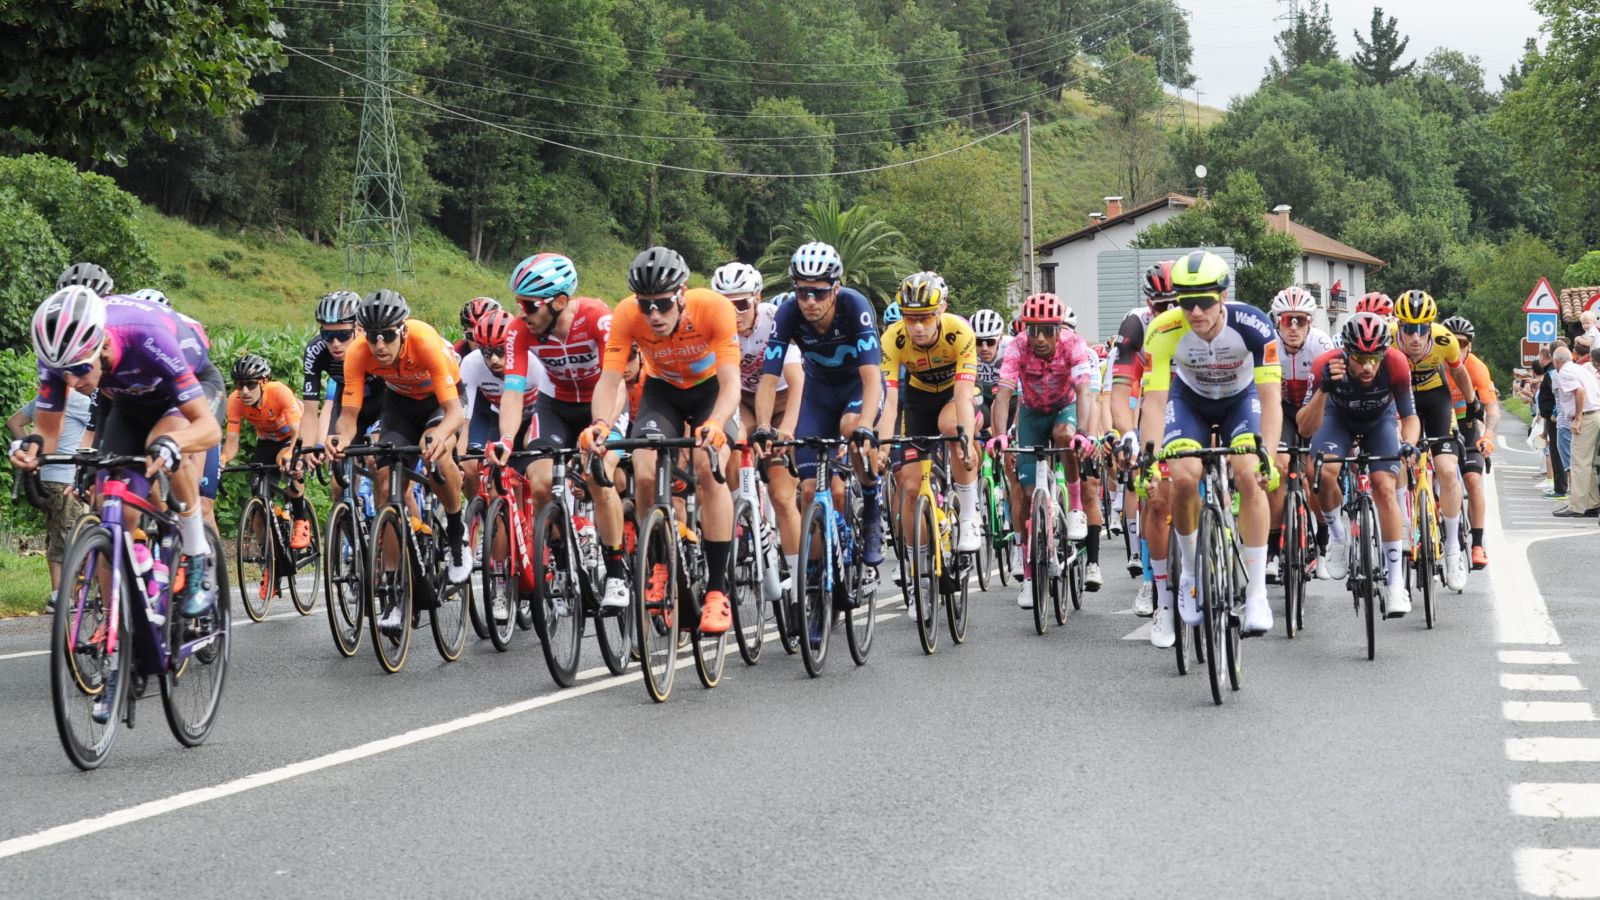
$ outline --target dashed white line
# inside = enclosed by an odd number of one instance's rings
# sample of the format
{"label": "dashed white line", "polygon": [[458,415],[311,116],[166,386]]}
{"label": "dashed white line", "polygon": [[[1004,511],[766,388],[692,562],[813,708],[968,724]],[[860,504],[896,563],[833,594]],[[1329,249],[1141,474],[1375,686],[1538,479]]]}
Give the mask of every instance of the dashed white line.
{"label": "dashed white line", "polygon": [[1577,676],[1567,675],[1551,675],[1521,672],[1511,673],[1500,673],[1499,679],[1500,685],[1505,690],[1526,691],[1559,692],[1582,691],[1583,687]]}
{"label": "dashed white line", "polygon": [[1525,848],[1516,851],[1515,864],[1518,886],[1524,892],[1538,897],[1583,898],[1600,897],[1600,849],[1580,848]]}
{"label": "dashed white line", "polygon": [[1510,738],[1505,740],[1505,755],[1507,759],[1516,762],[1555,763],[1582,762],[1600,762],[1600,738],[1572,738],[1543,736],[1528,738]]}
{"label": "dashed white line", "polygon": [[1568,653],[1559,651],[1505,650],[1500,650],[1498,654],[1499,661],[1503,664],[1524,665],[1574,665],[1573,661]]}
{"label": "dashed white line", "polygon": [[1510,787],[1509,801],[1511,810],[1515,815],[1542,818],[1589,818],[1600,817],[1600,784],[1580,783],[1518,783]]}
{"label": "dashed white line", "polygon": [[1595,721],[1596,717],[1592,705],[1586,702],[1519,701],[1504,701],[1502,708],[1503,716],[1507,721],[1522,722],[1560,722]]}

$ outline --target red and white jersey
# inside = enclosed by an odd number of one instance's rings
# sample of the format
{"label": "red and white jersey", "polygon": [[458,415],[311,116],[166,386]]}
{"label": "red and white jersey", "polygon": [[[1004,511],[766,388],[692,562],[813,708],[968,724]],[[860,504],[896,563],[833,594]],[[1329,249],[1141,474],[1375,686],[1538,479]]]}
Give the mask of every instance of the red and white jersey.
{"label": "red and white jersey", "polygon": [[543,366],[554,398],[566,402],[589,403],[601,373],[601,357],[610,332],[613,311],[603,301],[594,298],[578,297],[572,299],[573,319],[565,339],[558,339],[552,334],[543,338],[534,334],[520,317],[515,317],[507,339],[505,389],[527,392],[530,379],[524,351],[531,350]]}
{"label": "red and white jersey", "polygon": [[1291,352],[1279,337],[1283,401],[1297,408],[1303,406],[1307,402],[1313,364],[1318,357],[1335,348],[1326,332],[1314,327],[1308,330],[1307,339],[1298,351]]}

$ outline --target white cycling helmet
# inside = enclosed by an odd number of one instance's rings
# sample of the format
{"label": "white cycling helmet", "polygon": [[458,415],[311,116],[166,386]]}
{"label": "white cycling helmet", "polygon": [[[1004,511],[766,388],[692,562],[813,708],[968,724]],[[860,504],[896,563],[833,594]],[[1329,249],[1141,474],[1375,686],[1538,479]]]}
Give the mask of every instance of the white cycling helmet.
{"label": "white cycling helmet", "polygon": [[1315,298],[1305,289],[1295,284],[1281,291],[1271,301],[1269,312],[1273,319],[1284,313],[1293,312],[1312,314],[1317,310],[1317,304]]}
{"label": "white cycling helmet", "polygon": [[1077,324],[1077,317],[1075,312],[1072,307],[1063,305],[1062,324],[1075,331]]}
{"label": "white cycling helmet", "polygon": [[147,288],[136,291],[132,294],[132,298],[153,303],[168,309],[172,309],[172,304],[169,298],[161,291],[157,289]]}
{"label": "white cycling helmet", "polygon": [[92,290],[79,284],[59,290],[43,301],[33,315],[30,331],[34,351],[40,362],[48,368],[61,369],[85,362],[99,352],[105,341],[107,314],[105,301]]}
{"label": "white cycling helmet", "polygon": [[800,246],[792,256],[790,268],[791,279],[840,281],[843,274],[843,265],[839,252],[832,246],[822,242],[811,242]]}
{"label": "white cycling helmet", "polygon": [[741,262],[731,262],[716,269],[711,280],[712,290],[725,296],[752,294],[760,295],[764,282],[763,276],[754,266]]}
{"label": "white cycling helmet", "polygon": [[972,315],[970,322],[977,338],[984,339],[999,338],[1005,330],[1005,322],[998,312],[990,309],[980,309]]}

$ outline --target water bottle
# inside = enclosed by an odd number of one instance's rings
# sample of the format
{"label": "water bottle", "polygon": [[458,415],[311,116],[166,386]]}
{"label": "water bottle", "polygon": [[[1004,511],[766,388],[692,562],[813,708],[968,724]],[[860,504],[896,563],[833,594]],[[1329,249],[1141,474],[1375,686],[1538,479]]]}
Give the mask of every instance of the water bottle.
{"label": "water bottle", "polygon": [[845,566],[853,565],[853,544],[851,530],[845,517],[841,511],[834,509],[833,514],[836,531],[839,537],[842,550],[842,561]]}
{"label": "water bottle", "polygon": [[153,558],[146,541],[134,539],[130,534],[128,538],[130,560],[137,580],[146,600],[147,616],[154,625],[164,624],[165,618],[154,601],[161,589],[153,570]]}
{"label": "water bottle", "polygon": [[581,515],[575,515],[573,521],[576,528],[576,534],[579,547],[579,557],[583,568],[589,571],[598,571],[601,560],[596,527],[591,519]]}
{"label": "water bottle", "polygon": [[368,518],[374,517],[376,513],[371,480],[364,477],[357,477],[356,495],[360,502],[364,516]]}
{"label": "water bottle", "polygon": [[781,595],[780,566],[777,542],[773,538],[771,527],[763,517],[758,522],[758,531],[760,539],[760,550],[763,561],[763,594],[766,602],[776,602]]}

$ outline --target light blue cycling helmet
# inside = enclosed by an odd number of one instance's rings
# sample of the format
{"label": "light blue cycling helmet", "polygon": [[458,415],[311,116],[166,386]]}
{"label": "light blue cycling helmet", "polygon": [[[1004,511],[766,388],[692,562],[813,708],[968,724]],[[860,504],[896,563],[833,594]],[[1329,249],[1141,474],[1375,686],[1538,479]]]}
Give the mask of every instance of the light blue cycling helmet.
{"label": "light blue cycling helmet", "polygon": [[172,309],[172,304],[168,297],[160,290],[147,288],[136,291],[131,296],[136,299],[157,304],[168,309]]}
{"label": "light blue cycling helmet", "polygon": [[892,302],[885,308],[882,318],[882,324],[886,328],[902,320],[902,315],[900,307],[897,302]]}
{"label": "light blue cycling helmet", "polygon": [[578,278],[575,266],[569,257],[554,253],[540,253],[525,259],[515,267],[509,281],[509,288],[519,297],[548,299],[563,294],[571,296],[577,287]]}

